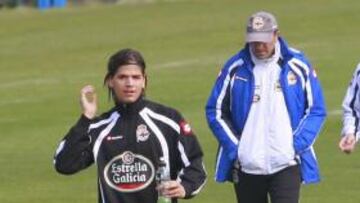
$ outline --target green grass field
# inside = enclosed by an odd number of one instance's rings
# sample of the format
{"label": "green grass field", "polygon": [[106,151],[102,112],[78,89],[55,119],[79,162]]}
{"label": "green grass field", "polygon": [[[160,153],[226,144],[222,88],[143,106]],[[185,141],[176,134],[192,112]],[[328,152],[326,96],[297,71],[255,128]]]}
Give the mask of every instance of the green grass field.
{"label": "green grass field", "polygon": [[0,203],[72,203],[97,202],[96,173],[94,166],[73,176],[63,176],[56,173],[52,164],[52,157],[59,141],[78,117],[80,113],[78,98],[80,88],[87,83],[95,85],[100,95],[100,108],[103,112],[113,104],[107,101],[106,89],[101,86],[108,57],[120,48],[130,47],[138,49],[143,53],[147,62],[149,78],[148,97],[179,109],[191,123],[203,147],[205,154],[205,162],[209,176],[208,182],[201,195],[187,202],[208,203],[227,203],[236,202],[231,184],[216,184],[213,179],[216,142],[205,123],[204,106],[213,83],[224,61],[243,46],[246,19],[253,12],[264,9],[275,13],[279,21],[281,33],[291,45],[304,51],[310,59],[317,71],[325,93],[329,116],[321,134],[315,145],[322,172],[322,182],[318,185],[302,186],[301,203],[360,203],[360,160],[359,151],[347,157],[338,150],[337,145],[341,128],[341,102],[355,66],[360,60],[359,20],[360,0],[269,1],[211,0],[165,1],[111,5],[93,5],[56,10],[40,11],[34,9],[22,8],[11,10],[0,10]]}

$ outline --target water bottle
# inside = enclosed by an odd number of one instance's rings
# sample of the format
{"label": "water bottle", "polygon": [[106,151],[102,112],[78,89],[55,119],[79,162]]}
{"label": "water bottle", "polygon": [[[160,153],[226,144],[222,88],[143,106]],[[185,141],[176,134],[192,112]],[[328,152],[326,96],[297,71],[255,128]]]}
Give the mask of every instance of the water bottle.
{"label": "water bottle", "polygon": [[[167,173],[166,168],[166,164],[163,158],[161,158],[159,164],[158,168],[156,172],[156,178],[157,186],[159,186],[163,184],[166,184],[167,181],[170,181],[170,175]],[[158,191],[158,199],[157,203],[172,203],[171,198],[166,197],[162,195],[162,191],[160,188]]]}

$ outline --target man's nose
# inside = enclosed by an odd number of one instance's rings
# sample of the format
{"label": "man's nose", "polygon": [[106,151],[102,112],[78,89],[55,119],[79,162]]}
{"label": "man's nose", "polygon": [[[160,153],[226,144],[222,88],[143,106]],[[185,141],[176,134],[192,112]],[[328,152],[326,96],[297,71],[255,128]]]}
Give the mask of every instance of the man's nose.
{"label": "man's nose", "polygon": [[127,86],[132,86],[134,84],[134,80],[131,78],[127,78],[126,83]]}

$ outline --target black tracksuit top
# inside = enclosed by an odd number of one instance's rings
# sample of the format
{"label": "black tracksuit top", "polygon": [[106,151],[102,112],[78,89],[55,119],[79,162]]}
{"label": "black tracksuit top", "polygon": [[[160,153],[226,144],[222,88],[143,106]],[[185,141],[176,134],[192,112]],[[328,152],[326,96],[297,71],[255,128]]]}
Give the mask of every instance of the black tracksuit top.
{"label": "black tracksuit top", "polygon": [[[91,120],[82,115],[78,121],[70,130],[60,143],[55,155],[54,163],[57,171],[62,174],[73,174],[95,163],[98,173],[98,190],[99,202],[104,203],[156,203],[158,197],[156,189],[155,176],[162,156],[165,161],[167,170],[170,174],[172,180],[179,180],[184,187],[186,194],[185,198],[193,197],[201,190],[206,180],[206,174],[202,159],[203,154],[200,146],[190,126],[176,110],[141,98],[133,104],[118,104],[111,110]],[[178,202],[174,198],[173,203]]]}

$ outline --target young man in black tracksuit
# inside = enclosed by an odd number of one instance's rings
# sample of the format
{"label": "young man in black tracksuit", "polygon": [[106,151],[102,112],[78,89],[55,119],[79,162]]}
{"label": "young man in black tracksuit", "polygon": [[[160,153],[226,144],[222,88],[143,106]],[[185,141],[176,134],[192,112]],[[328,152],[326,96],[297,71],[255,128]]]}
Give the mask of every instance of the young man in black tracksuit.
{"label": "young man in black tracksuit", "polygon": [[[115,107],[98,117],[95,116],[97,111],[97,100],[94,88],[89,85],[84,87],[81,91],[81,105],[83,113],[78,121],[60,143],[56,153],[54,162],[56,170],[63,174],[73,174],[96,163],[98,174],[98,184],[99,202],[126,203],[157,203],[159,189],[163,196],[171,198],[173,203],[179,198],[191,198],[199,192],[205,183],[206,175],[202,159],[203,154],[199,144],[189,125],[176,110],[145,99],[143,95],[146,84],[145,63],[140,53],[130,49],[124,49],[111,56],[108,66],[108,72],[104,81],[109,89],[109,93],[115,102]],[[164,169],[164,174],[170,178],[164,185],[157,185],[155,177],[161,165]]]}

